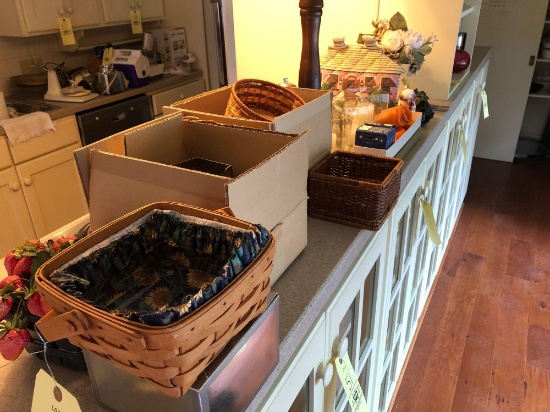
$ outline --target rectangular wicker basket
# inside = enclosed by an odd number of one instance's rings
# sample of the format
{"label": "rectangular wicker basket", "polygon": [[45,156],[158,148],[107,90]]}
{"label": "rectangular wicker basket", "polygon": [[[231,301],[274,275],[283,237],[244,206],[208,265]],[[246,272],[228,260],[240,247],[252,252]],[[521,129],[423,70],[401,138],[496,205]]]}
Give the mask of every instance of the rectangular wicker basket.
{"label": "rectangular wicker basket", "polygon": [[230,216],[190,206],[173,203],[155,203],[136,210],[91,233],[44,264],[36,273],[36,286],[53,309],[35,325],[49,341],[67,337],[72,344],[92,352],[112,362],[130,374],[150,380],[160,391],[171,397],[179,397],[189,389],[198,376],[223,348],[232,337],[265,309],[267,295],[270,289],[270,276],[275,248],[272,236],[253,261],[225,287],[204,304],[174,323],[164,326],[152,326],[126,319],[95,307],[65,292],[51,282],[50,278],[54,271],[120,231],[153,210],[173,210],[186,215],[227,224],[248,231],[253,225]]}
{"label": "rectangular wicker basket", "polygon": [[310,216],[333,222],[374,231],[381,227],[396,204],[400,189],[402,160],[393,158],[345,152],[334,152],[326,157],[310,170],[308,176],[308,212]]}

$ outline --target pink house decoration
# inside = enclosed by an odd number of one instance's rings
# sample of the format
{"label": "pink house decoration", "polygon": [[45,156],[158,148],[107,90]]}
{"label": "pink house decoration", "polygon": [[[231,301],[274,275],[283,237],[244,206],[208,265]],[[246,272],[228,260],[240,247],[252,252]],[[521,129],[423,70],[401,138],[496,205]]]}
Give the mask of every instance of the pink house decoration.
{"label": "pink house decoration", "polygon": [[374,88],[379,88],[388,93],[391,103],[396,101],[401,76],[405,70],[393,60],[384,54],[376,44],[374,36],[370,35],[363,36],[364,44],[345,45],[341,39],[334,39],[334,46],[330,46],[327,51],[321,58],[320,62],[322,87],[334,91],[336,95],[338,92],[347,90],[364,94],[370,94]]}

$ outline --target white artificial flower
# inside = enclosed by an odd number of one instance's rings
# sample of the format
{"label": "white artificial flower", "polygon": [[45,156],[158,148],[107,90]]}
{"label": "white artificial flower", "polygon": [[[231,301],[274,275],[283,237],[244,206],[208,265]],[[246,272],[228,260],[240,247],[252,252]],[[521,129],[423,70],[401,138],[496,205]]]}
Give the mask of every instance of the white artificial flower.
{"label": "white artificial flower", "polygon": [[411,30],[408,30],[408,31],[404,33],[404,43],[409,46],[413,49],[416,49],[420,47],[425,44],[426,41],[420,32]]}
{"label": "white artificial flower", "polygon": [[396,52],[400,50],[403,46],[403,39],[401,35],[400,31],[396,31],[388,30],[384,34],[380,42],[383,48],[391,52]]}

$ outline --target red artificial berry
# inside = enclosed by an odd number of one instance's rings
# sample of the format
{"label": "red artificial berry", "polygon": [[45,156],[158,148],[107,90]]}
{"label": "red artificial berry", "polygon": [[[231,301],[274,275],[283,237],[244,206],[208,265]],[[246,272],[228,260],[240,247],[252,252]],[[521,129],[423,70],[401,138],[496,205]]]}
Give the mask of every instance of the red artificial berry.
{"label": "red artificial berry", "polygon": [[17,359],[31,339],[29,332],[25,329],[18,330],[14,329],[10,329],[0,340],[0,354],[7,360],[11,361]]}
{"label": "red artificial berry", "polygon": [[19,260],[18,260],[12,252],[9,252],[4,259],[4,265],[6,269],[8,276],[11,276],[13,273],[13,271]]}
{"label": "red artificial berry", "polygon": [[28,278],[31,274],[32,261],[32,257],[28,256],[23,256],[18,262],[14,269],[13,274],[13,275]]}
{"label": "red artificial berry", "polygon": [[15,291],[24,290],[24,285],[22,280],[20,276],[14,275],[12,275],[0,280],[0,289],[4,289],[7,285],[12,285],[14,290]]}
{"label": "red artificial berry", "polygon": [[40,317],[44,316],[46,312],[52,309],[44,311],[44,301],[41,296],[38,292],[34,292],[27,300],[26,305],[27,303],[27,308],[31,314]]}
{"label": "red artificial berry", "polygon": [[12,307],[13,303],[13,298],[9,297],[8,298],[2,297],[0,297],[0,321],[5,319],[9,313]]}

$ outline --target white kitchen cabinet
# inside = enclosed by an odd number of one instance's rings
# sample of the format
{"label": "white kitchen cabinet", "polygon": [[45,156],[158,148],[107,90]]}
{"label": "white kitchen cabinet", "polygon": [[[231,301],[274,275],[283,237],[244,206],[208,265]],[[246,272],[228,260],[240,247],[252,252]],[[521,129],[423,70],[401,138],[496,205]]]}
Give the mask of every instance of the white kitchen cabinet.
{"label": "white kitchen cabinet", "polygon": [[88,212],[87,206],[73,155],[73,151],[81,147],[81,144],[75,144],[20,164],[16,168],[30,214],[37,236],[41,237],[80,217]]}
{"label": "white kitchen cabinet", "polygon": [[[333,362],[339,362],[336,358],[339,352],[347,352],[364,392],[368,410],[372,410],[372,406],[377,395],[377,363],[376,358],[380,352],[382,329],[380,313],[383,303],[381,299],[385,285],[386,250],[388,226],[386,223],[382,228],[378,230],[373,241],[369,244],[360,260],[351,271],[345,282],[339,289],[326,308],[327,330],[327,338],[325,360],[333,359]],[[338,376],[336,376],[325,390],[325,411],[341,411],[345,410],[348,400]]]}
{"label": "white kitchen cabinet", "polygon": [[2,211],[0,219],[2,230],[0,234],[0,257],[25,239],[41,237],[88,213],[88,210],[72,151],[81,147],[80,139],[74,115],[67,117],[55,120],[56,132],[50,132],[26,142],[10,146],[5,136],[0,136],[0,207]]}
{"label": "white kitchen cabinet", "polygon": [[33,226],[20,182],[14,167],[11,167],[0,171],[0,257],[4,257],[7,252],[13,249],[13,247],[26,239],[33,239],[37,237],[35,232]]}
{"label": "white kitchen cabinet", "polygon": [[163,106],[167,106],[184,99],[197,95],[206,91],[205,83],[205,79],[200,79],[191,83],[176,87],[159,93],[151,94],[151,101],[153,109],[153,114],[155,117],[163,115]]}
{"label": "white kitchen cabinet", "polygon": [[101,18],[99,4],[96,0],[1,0],[0,5],[2,12],[0,15],[0,35],[5,36],[25,36],[38,35],[58,32],[58,18],[64,17],[69,18],[74,29],[94,27],[101,25]]}
{"label": "white kitchen cabinet", "polygon": [[130,13],[133,9],[139,11],[142,21],[153,20],[161,20],[164,16],[163,0],[101,0],[102,12],[103,19],[106,24],[123,23],[129,23],[130,19]]}
{"label": "white kitchen cabinet", "polygon": [[326,350],[325,346],[326,336],[325,314],[321,313],[320,317],[307,336],[283,373],[283,377],[270,391],[266,400],[260,408],[261,411],[278,412],[282,411],[311,412],[324,410],[324,386],[334,379],[335,370],[325,356]]}

